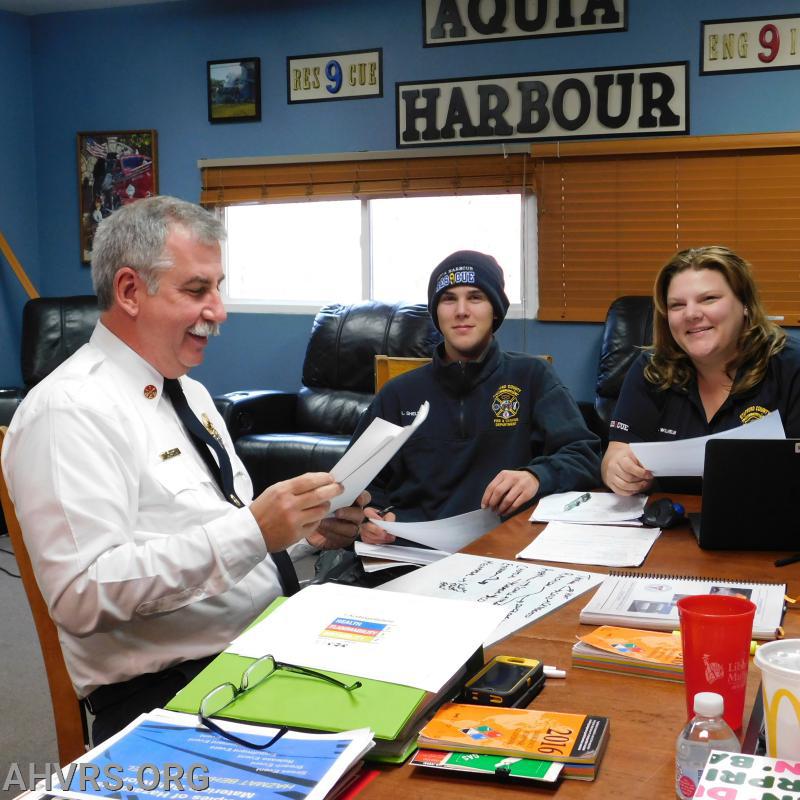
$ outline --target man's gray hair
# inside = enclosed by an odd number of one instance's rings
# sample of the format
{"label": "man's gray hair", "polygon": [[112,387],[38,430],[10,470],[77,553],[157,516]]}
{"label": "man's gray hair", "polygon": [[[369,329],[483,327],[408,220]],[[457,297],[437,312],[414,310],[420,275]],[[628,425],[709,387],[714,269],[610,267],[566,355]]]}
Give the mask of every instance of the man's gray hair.
{"label": "man's gray hair", "polygon": [[158,289],[159,273],[172,267],[172,262],[165,248],[171,226],[177,225],[184,228],[202,244],[212,244],[224,240],[226,235],[224,226],[212,213],[195,204],[170,196],[156,196],[138,200],[124,206],[102,221],[98,226],[93,239],[91,265],[93,286],[98,298],[98,305],[101,310],[109,310],[113,301],[115,275],[122,267],[130,267],[136,270],[147,284],[148,292],[153,295]]}

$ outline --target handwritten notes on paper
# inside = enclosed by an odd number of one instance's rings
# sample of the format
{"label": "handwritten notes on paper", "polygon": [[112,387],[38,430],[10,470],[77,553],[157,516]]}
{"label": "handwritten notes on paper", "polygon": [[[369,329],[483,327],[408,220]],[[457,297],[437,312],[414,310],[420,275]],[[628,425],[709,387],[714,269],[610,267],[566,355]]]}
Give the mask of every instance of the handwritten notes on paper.
{"label": "handwritten notes on paper", "polygon": [[525,564],[513,561],[457,553],[378,587],[384,590],[442,598],[474,601],[493,605],[505,611],[502,621],[483,643],[488,646],[497,642],[526,625],[533,622],[601,583],[604,575],[584,571],[563,569],[534,564]]}

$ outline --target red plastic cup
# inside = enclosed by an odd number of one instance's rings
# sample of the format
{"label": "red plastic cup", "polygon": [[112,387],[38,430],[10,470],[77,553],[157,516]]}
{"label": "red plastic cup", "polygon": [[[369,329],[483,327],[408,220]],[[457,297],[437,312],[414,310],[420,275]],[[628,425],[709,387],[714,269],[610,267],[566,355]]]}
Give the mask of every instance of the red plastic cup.
{"label": "red plastic cup", "polygon": [[724,718],[734,731],[740,730],[742,724],[753,623],[756,606],[744,597],[714,594],[684,597],[677,602],[680,623],[687,708],[687,718],[692,716],[694,695],[699,692],[716,692],[724,698]]}

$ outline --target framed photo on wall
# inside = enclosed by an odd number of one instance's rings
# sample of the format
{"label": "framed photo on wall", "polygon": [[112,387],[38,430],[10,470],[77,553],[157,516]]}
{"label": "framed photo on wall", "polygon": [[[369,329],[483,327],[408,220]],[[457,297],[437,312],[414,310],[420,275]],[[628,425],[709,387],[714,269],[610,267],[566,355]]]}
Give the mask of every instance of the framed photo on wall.
{"label": "framed photo on wall", "polygon": [[157,135],[155,130],[135,130],[116,132],[80,132],[77,136],[81,261],[86,265],[90,262],[94,233],[100,221],[109,216],[121,206],[158,193],[157,150]]}
{"label": "framed photo on wall", "polygon": [[261,120],[260,58],[227,59],[207,62],[208,119],[210,123],[223,123]]}

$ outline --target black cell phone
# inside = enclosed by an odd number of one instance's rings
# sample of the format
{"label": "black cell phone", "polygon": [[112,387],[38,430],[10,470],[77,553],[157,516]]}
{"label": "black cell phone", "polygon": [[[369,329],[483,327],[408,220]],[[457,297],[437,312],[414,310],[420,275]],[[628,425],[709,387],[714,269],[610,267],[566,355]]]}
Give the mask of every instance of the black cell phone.
{"label": "black cell phone", "polygon": [[495,656],[475,675],[466,682],[462,695],[464,701],[470,703],[510,707],[514,705],[521,698],[526,695],[531,688],[541,683],[543,676],[543,665],[539,660],[512,656]]}

